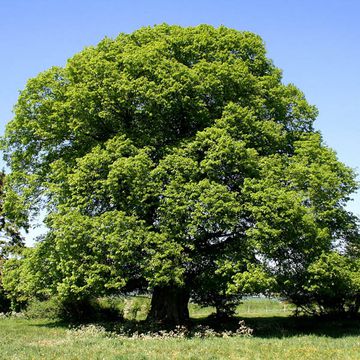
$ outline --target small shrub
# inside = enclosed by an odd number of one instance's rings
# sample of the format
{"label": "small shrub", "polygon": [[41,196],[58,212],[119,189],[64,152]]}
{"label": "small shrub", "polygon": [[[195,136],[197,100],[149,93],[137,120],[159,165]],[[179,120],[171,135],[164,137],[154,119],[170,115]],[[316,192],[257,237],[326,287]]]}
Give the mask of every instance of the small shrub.
{"label": "small shrub", "polygon": [[60,319],[63,311],[62,304],[58,298],[54,297],[48,300],[42,301],[35,299],[31,301],[24,312],[25,316],[30,319]]}
{"label": "small shrub", "polygon": [[94,320],[98,321],[105,320],[118,320],[123,318],[122,313],[122,309],[118,307],[116,302],[112,301],[106,301],[102,298],[89,300],[75,301],[64,301],[56,297],[44,301],[34,300],[30,302],[25,312],[27,318],[36,318],[57,319],[74,322],[79,321],[90,321]]}
{"label": "small shrub", "polygon": [[304,310],[315,314],[326,315],[341,315],[346,314],[357,315],[360,307],[360,260],[350,258],[334,251],[327,253],[323,253],[320,258],[309,266],[307,274],[307,280],[302,289],[300,294],[294,303]]}

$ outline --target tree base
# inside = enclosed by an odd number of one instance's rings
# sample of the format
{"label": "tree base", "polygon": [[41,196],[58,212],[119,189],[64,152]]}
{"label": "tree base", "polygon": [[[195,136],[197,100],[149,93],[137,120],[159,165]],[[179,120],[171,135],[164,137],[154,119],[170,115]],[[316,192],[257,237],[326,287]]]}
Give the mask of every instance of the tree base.
{"label": "tree base", "polygon": [[151,308],[148,316],[148,320],[158,323],[175,324],[183,324],[189,321],[189,317],[188,304],[190,296],[188,290],[184,288],[175,287],[169,286],[163,287],[155,287],[153,293],[151,303]]}

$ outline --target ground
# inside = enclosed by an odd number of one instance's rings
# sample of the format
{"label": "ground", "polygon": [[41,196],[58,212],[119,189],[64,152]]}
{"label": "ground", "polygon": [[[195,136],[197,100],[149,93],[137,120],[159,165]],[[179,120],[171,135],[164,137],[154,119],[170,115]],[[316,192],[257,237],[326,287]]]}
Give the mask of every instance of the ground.
{"label": "ground", "polygon": [[[254,329],[253,336],[213,337],[200,338],[195,336],[188,338],[157,338],[145,337],[144,339],[121,336],[105,330],[103,326],[90,324],[70,328],[68,324],[42,319],[8,318],[0,319],[0,359],[7,359],[161,359],[271,359],[322,359],[360,359],[360,329],[357,321],[345,320],[319,321],[313,318],[295,319],[291,317],[288,305],[270,300],[249,300],[239,307],[237,315],[249,326]],[[191,315],[195,322],[206,324],[204,317],[209,314],[210,309],[201,309],[193,304],[190,308]]]}

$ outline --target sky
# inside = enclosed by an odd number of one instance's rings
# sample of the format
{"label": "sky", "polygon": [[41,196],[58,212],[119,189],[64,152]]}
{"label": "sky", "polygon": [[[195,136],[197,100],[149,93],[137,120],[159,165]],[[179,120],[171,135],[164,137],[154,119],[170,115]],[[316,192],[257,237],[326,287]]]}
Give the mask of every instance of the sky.
{"label": "sky", "polygon": [[[163,23],[192,26],[204,23],[216,26],[222,25],[239,30],[251,31],[260,35],[265,42],[268,54],[276,66],[283,69],[283,83],[293,83],[304,92],[308,101],[317,106],[320,113],[314,127],[321,131],[326,144],[336,151],[341,161],[360,172],[360,123],[358,119],[360,100],[360,0],[223,0],[219,1],[209,0],[131,0],[0,0],[0,135],[4,133],[5,126],[12,117],[12,110],[21,89],[25,87],[27,80],[52,66],[63,66],[68,59],[85,47],[95,45],[106,36],[112,38],[121,32],[130,33],[141,27]],[[360,194],[355,194],[353,199],[348,208],[360,216]],[[29,238],[34,237],[40,230],[30,232]]]}

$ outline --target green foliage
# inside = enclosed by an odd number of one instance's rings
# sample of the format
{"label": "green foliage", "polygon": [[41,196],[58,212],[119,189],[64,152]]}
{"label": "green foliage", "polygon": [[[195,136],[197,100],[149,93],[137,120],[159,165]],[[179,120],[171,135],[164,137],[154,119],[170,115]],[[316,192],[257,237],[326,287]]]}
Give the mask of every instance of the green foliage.
{"label": "green foliage", "polygon": [[[105,296],[107,297],[94,298],[87,302],[81,302],[78,306],[74,306],[75,302],[64,302],[62,298],[58,297],[52,297],[46,300],[31,299],[23,311],[26,318],[33,319],[47,319],[71,321],[117,321],[125,319],[128,320],[145,320],[150,308],[150,298],[145,296],[134,296],[130,297],[118,296]],[[79,310],[81,313],[77,314]]]}
{"label": "green foliage", "polygon": [[357,313],[360,307],[360,263],[359,259],[352,259],[335,252],[329,252],[321,255],[319,259],[310,265],[307,272],[308,280],[304,286],[305,296],[310,298],[311,303],[305,305],[312,311],[314,306],[318,308],[321,313],[342,313],[347,311],[353,314]]}
{"label": "green foliage", "polygon": [[4,290],[4,295],[10,302],[12,310],[17,311],[25,307],[29,298],[25,292],[23,286],[26,287],[26,284],[22,280],[22,270],[20,260],[14,259],[10,259],[5,262],[5,265],[2,270],[2,286]]}
{"label": "green foliage", "polygon": [[150,28],[143,28],[129,35],[121,34],[115,39],[104,39],[95,47],[87,48],[69,60],[64,68],[54,67],[29,80],[16,105],[14,118],[8,125],[2,142],[5,155],[12,172],[9,178],[9,194],[4,204],[20,219],[44,206],[48,211],[46,222],[50,232],[21,263],[17,280],[24,276],[27,281],[6,285],[14,295],[17,291],[40,296],[57,295],[66,303],[87,301],[91,298],[124,291],[179,287],[202,303],[216,306],[220,312],[229,312],[244,293],[279,291],[295,301],[307,278],[307,269],[338,242],[349,253],[356,257],[359,239],[356,218],[345,210],[346,201],[357,186],[353,171],[338,161],[334,152],[325,146],[319,133],[312,129],[317,110],[307,103],[304,94],[293,85],[283,85],[280,72],[267,57],[262,40],[254,34],[204,25],[186,28],[164,24]]}
{"label": "green foliage", "polygon": [[110,321],[119,320],[123,319],[123,310],[121,304],[110,299],[91,299],[90,301],[66,302],[58,297],[53,297],[47,300],[41,300],[34,299],[29,302],[28,305],[24,311],[26,318],[33,319],[47,319],[67,321]]}
{"label": "green foliage", "polygon": [[24,311],[25,317],[29,319],[45,319],[58,320],[62,318],[63,312],[61,303],[58,298],[54,297],[52,299],[40,301],[35,299],[30,301]]}
{"label": "green foliage", "polygon": [[246,270],[240,272],[236,272],[233,277],[233,282],[228,288],[228,293],[235,293],[235,294],[239,292],[243,294],[253,295],[258,294],[268,294],[273,293],[276,288],[276,280],[267,273],[264,269],[257,265],[251,264],[247,264]]}
{"label": "green foliage", "polygon": [[[235,313],[236,307],[240,301],[243,293],[238,291],[231,293],[228,291],[228,287],[232,282],[231,275],[235,274],[233,272],[225,274],[218,272],[214,269],[202,267],[206,270],[203,273],[198,275],[196,284],[192,293],[192,297],[193,301],[203,306],[214,307],[216,310],[216,317],[219,319],[223,319],[234,315]],[[212,273],[212,277],[208,275]]]}
{"label": "green foliage", "polygon": [[2,284],[8,298],[11,302],[11,307],[13,311],[18,311],[25,308],[28,303],[32,298],[32,297],[37,295],[41,298],[46,297],[46,291],[37,291],[37,288],[41,286],[46,279],[41,277],[46,273],[36,273],[36,268],[37,264],[33,261],[37,259],[35,252],[30,248],[24,248],[16,257],[12,257],[6,260],[3,267],[2,276]]}
{"label": "green foliage", "polygon": [[[15,207],[16,202],[11,194],[13,194],[7,184],[7,179],[4,172],[0,172],[0,312],[8,312],[11,306],[11,302],[3,286],[3,277],[4,267],[7,260],[11,255],[14,256],[20,251],[24,245],[24,242],[19,230],[21,223],[21,211],[15,211],[16,215],[15,217],[9,206],[13,208]],[[5,194],[8,200],[9,201],[5,202]]]}
{"label": "green foliage", "polygon": [[0,171],[0,258],[5,259],[10,253],[15,251],[24,245],[24,240],[20,234],[19,230],[23,223],[24,212],[20,209],[15,209],[17,205],[16,197],[8,184],[10,182],[4,172]]}

